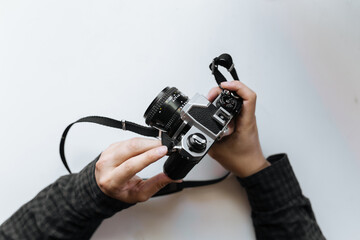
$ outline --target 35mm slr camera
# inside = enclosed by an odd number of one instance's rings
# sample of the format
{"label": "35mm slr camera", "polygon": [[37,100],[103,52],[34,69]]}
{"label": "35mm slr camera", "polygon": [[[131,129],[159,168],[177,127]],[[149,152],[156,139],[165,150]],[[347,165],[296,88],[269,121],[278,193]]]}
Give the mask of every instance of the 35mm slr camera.
{"label": "35mm slr camera", "polygon": [[[235,93],[224,89],[213,102],[209,102],[206,97],[196,94],[190,99],[174,87],[165,87],[152,102],[145,112],[144,117],[147,124],[160,130],[163,144],[168,146],[168,154],[169,156],[164,165],[164,173],[173,180],[183,179],[188,173],[206,154],[215,141],[219,140],[224,135],[231,120],[241,111],[242,99]],[[218,65],[226,67],[233,76],[237,77],[230,55],[231,65],[228,58],[223,54],[219,58],[215,58],[210,67],[219,85],[223,81],[227,81],[217,69]]]}
{"label": "35mm slr camera", "polygon": [[[164,165],[164,173],[173,180],[183,179],[193,167],[206,155],[213,143],[223,137],[227,130],[229,122],[240,112],[242,105],[242,100],[236,93],[224,89],[213,102],[209,102],[204,96],[197,94],[190,99],[174,87],[166,87],[160,92],[147,109],[144,115],[146,123],[152,127],[147,127],[131,122],[123,120],[121,121],[105,117],[97,116],[90,116],[82,118],[68,125],[64,131],[61,138],[59,151],[62,162],[70,174],[71,172],[65,157],[65,140],[70,129],[74,124],[83,122],[93,123],[105,126],[131,131],[138,134],[150,137],[156,137],[160,136],[162,144],[167,146],[169,156]],[[223,54],[214,59],[209,66],[213,74],[218,85],[227,80],[218,69],[218,66],[222,66],[228,70],[234,80],[239,80],[230,54]],[[184,186],[174,188],[161,194],[168,194],[172,192],[181,190]],[[207,185],[215,181],[206,182],[200,185]]]}

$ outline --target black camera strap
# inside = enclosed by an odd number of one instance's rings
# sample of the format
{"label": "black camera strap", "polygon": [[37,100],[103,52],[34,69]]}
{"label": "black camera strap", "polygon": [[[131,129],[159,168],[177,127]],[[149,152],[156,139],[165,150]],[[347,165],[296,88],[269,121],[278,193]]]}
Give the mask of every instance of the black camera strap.
{"label": "black camera strap", "polygon": [[[65,155],[65,143],[67,135],[72,126],[77,123],[93,123],[109,127],[130,131],[144,136],[153,137],[159,137],[159,130],[155,129],[155,128],[143,126],[129,121],[121,120],[121,121],[105,117],[99,116],[89,116],[80,119],[74,122],[67,126],[62,135],[59,148],[61,160],[69,173],[72,173],[67,163]],[[197,187],[214,184],[223,180],[230,174],[228,173],[222,177],[210,180],[196,181],[184,181],[180,183],[171,183],[162,189],[153,196],[154,197],[166,195],[181,191],[185,188],[190,188]]]}
{"label": "black camera strap", "polygon": [[60,143],[60,156],[63,163],[70,174],[71,172],[66,160],[64,146],[65,148],[65,141],[68,133],[70,129],[74,124],[82,122],[93,123],[109,127],[118,128],[118,129],[127,130],[131,131],[135,133],[150,137],[155,137],[159,136],[159,130],[155,129],[156,128],[147,127],[131,122],[123,120],[121,121],[105,117],[97,116],[89,116],[80,119],[74,122],[67,126],[62,135]]}
{"label": "black camera strap", "polygon": [[227,178],[227,176],[231,173],[229,172],[222,176],[222,177],[210,180],[189,181],[184,181],[180,183],[171,183],[169,184],[159,191],[154,195],[151,197],[154,197],[166,195],[174,193],[181,191],[185,188],[188,188],[199,187],[214,184],[219,182]]}
{"label": "black camera strap", "polygon": [[212,62],[209,66],[209,67],[213,74],[218,85],[222,84],[220,83],[222,82],[226,82],[227,80],[223,75],[218,69],[218,66],[221,66],[227,69],[233,78],[235,80],[239,80],[239,78],[235,69],[234,64],[232,58],[229,54],[223,53],[225,54],[222,54],[218,57],[214,58]]}

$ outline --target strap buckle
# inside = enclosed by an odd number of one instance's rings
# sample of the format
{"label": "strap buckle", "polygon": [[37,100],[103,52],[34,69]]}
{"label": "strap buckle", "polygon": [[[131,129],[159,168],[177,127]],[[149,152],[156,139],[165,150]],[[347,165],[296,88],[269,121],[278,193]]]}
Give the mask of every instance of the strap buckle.
{"label": "strap buckle", "polygon": [[122,130],[127,130],[126,127],[126,120],[121,120],[122,126]]}
{"label": "strap buckle", "polygon": [[228,72],[232,72],[234,68],[234,63],[232,63],[232,64],[228,69],[227,68]]}

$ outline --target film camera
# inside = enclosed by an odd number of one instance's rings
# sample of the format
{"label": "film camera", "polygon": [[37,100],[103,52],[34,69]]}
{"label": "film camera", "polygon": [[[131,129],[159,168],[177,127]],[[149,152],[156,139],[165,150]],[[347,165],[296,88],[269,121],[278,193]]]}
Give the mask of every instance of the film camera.
{"label": "film camera", "polygon": [[[168,154],[169,156],[164,165],[164,173],[173,180],[183,179],[188,173],[207,153],[215,141],[219,140],[226,132],[229,124],[233,117],[237,115],[241,109],[242,103],[242,99],[235,93],[224,89],[213,102],[209,102],[206,97],[196,94],[190,99],[174,87],[165,87],[152,102],[145,112],[144,116],[146,124],[156,129],[160,130],[162,143],[168,147]],[[238,80],[230,55],[226,54],[222,54],[213,61],[209,66],[212,71],[218,84],[226,80],[218,69],[218,65],[222,66],[228,69],[234,80]]]}
{"label": "film camera", "polygon": [[[197,94],[190,99],[174,87],[165,87],[152,102],[145,112],[144,116],[146,123],[151,127],[146,127],[135,123],[123,120],[122,121],[100,116],[90,116],[82,118],[68,125],[64,131],[61,138],[59,151],[62,162],[70,174],[71,172],[65,157],[65,143],[67,135],[70,129],[74,124],[87,122],[134,132],[149,137],[158,137],[160,132],[162,144],[167,146],[169,156],[164,165],[164,173],[172,179],[176,180],[184,178],[188,173],[206,154],[215,141],[219,140],[225,134],[228,129],[228,125],[232,119],[240,112],[243,100],[235,93],[224,89],[213,102],[209,102],[204,96]],[[228,70],[234,80],[239,80],[231,56],[228,54],[223,54],[213,59],[210,68],[218,85],[227,80],[218,69],[218,66],[222,66]],[[212,184],[219,181],[224,178],[220,179],[200,182],[193,184],[188,182],[188,187]],[[175,189],[168,189],[163,191],[160,195],[167,194],[181,190],[184,186],[176,186]]]}

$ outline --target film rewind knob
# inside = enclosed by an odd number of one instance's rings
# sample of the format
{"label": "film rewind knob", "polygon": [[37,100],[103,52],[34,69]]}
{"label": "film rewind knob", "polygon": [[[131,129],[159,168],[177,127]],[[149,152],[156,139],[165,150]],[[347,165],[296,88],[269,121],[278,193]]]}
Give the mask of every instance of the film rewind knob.
{"label": "film rewind knob", "polygon": [[191,151],[199,153],[204,151],[205,150],[207,145],[207,141],[204,135],[203,135],[199,133],[194,133],[189,136],[187,140],[188,140],[187,142],[188,146]]}

